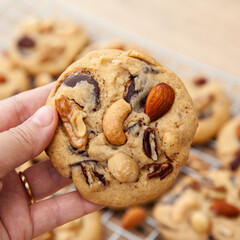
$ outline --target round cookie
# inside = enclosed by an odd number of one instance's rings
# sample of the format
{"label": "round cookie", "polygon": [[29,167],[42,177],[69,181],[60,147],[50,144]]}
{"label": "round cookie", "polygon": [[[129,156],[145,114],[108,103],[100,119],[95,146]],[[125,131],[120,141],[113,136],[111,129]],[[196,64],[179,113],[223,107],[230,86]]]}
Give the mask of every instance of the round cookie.
{"label": "round cookie", "polygon": [[218,158],[219,158],[223,165],[225,167],[234,171],[238,169],[239,169],[240,163],[240,116],[236,116],[225,124],[220,131],[217,138],[217,145],[216,149]]}
{"label": "round cookie", "polygon": [[90,52],[95,50],[110,49],[114,49],[126,51],[131,50],[141,50],[141,47],[138,46],[132,43],[119,39],[109,39],[111,40],[107,40],[96,42],[91,43],[76,57],[76,61]]}
{"label": "round cookie", "polygon": [[30,87],[30,83],[27,75],[25,71],[22,69],[14,65],[7,56],[6,57],[2,57],[0,60],[0,100],[3,99],[7,98],[23,91],[27,91]]}
{"label": "round cookie", "polygon": [[50,232],[44,234],[33,240],[102,240],[102,226],[100,217],[101,217],[100,213],[98,212],[93,212],[79,219],[72,221],[61,226],[56,228]]}
{"label": "round cookie", "polygon": [[41,73],[37,74],[34,78],[33,83],[34,87],[40,87],[48,84],[54,81],[55,79],[48,73]]}
{"label": "round cookie", "polygon": [[215,83],[209,81],[203,77],[199,77],[191,80],[183,81],[190,94],[192,98],[195,109],[197,111],[199,124],[196,134],[193,141],[193,144],[201,144],[205,143],[211,139],[211,138],[215,137],[218,132],[224,123],[229,119],[230,113],[230,108],[229,101],[221,86]]}
{"label": "round cookie", "polygon": [[123,207],[149,201],[155,198],[169,188],[176,178],[181,167],[187,160],[191,143],[197,127],[197,118],[189,95],[179,78],[173,73],[146,54],[138,51],[104,50],[99,50],[90,53],[71,65],[59,78],[46,103],[56,108],[61,119],[53,139],[47,150],[52,162],[59,172],[65,177],[72,178],[75,185],[83,197],[92,202],[113,207]]}
{"label": "round cookie", "polygon": [[77,24],[68,20],[58,19],[32,19],[21,26],[13,39],[10,48],[10,56],[15,63],[24,68],[31,74],[35,75],[39,73],[45,72],[53,75],[57,75],[61,73],[70,65],[76,56],[88,42],[88,37],[84,29]]}
{"label": "round cookie", "polygon": [[239,226],[240,222],[239,210],[240,208],[239,195],[240,177],[232,175],[230,171],[218,170],[217,171],[207,172],[203,173],[199,179],[196,175],[197,180],[189,176],[184,176],[174,187],[170,192],[163,196],[153,209],[153,216],[157,222],[159,230],[164,240],[184,240],[188,239],[195,240],[227,240],[236,240],[240,239],[240,230]]}

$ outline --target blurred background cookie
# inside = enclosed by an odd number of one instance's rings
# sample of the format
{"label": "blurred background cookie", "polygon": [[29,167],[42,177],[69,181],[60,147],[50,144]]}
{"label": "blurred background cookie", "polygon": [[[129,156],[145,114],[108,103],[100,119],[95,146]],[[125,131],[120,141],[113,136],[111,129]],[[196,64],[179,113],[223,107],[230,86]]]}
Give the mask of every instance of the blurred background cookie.
{"label": "blurred background cookie", "polygon": [[55,80],[52,76],[51,74],[44,72],[42,73],[40,73],[35,76],[33,82],[33,86],[36,87],[40,87],[50,83],[54,81]]}
{"label": "blurred background cookie", "polygon": [[12,63],[8,56],[6,55],[7,56],[2,56],[0,59],[0,100],[11,96],[21,92],[29,89],[30,87],[30,83],[28,77],[26,73],[22,68],[18,67]]}
{"label": "blurred background cookie", "polygon": [[227,122],[223,127],[219,133],[217,139],[217,147],[216,149],[218,157],[222,163],[224,167],[225,167],[234,171],[238,169],[239,169],[240,163],[240,115],[238,115]]}
{"label": "blurred background cookie", "polygon": [[239,176],[233,176],[230,171],[224,170],[216,170],[218,171],[206,172],[200,177],[195,176],[197,180],[189,176],[184,176],[176,186],[158,202],[153,211],[153,215],[158,224],[160,232],[163,236],[165,240],[184,240],[188,239],[195,240],[207,240],[211,239],[224,240],[228,239],[235,240],[240,239],[240,231],[239,226],[240,222],[239,211],[240,206],[239,197],[239,188],[240,180]]}
{"label": "blurred background cookie", "polygon": [[73,61],[76,56],[88,42],[88,37],[86,31],[79,25],[68,20],[58,19],[33,19],[20,26],[12,41],[9,52],[12,60],[18,65],[26,69],[30,74],[35,75],[39,73],[45,72],[55,76],[59,74],[66,69],[67,66]]}
{"label": "blurred background cookie", "polygon": [[189,93],[192,98],[195,109],[198,115],[199,125],[192,144],[202,144],[207,142],[214,137],[215,137],[218,132],[225,122],[229,119],[230,115],[230,103],[221,85],[216,83],[210,82],[207,78],[203,77],[199,77],[189,80],[185,80],[184,83]]}

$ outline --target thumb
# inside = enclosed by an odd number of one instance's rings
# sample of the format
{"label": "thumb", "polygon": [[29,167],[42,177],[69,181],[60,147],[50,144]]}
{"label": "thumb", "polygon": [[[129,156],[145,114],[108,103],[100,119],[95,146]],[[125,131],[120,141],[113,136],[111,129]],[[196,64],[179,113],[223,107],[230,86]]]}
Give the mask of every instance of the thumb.
{"label": "thumb", "polygon": [[0,133],[0,147],[1,151],[0,160],[0,179],[18,166],[41,153],[47,146],[50,142],[53,136],[57,126],[58,120],[57,112],[54,108],[47,106],[43,106],[31,117],[26,121],[22,124],[16,127],[4,132]]}

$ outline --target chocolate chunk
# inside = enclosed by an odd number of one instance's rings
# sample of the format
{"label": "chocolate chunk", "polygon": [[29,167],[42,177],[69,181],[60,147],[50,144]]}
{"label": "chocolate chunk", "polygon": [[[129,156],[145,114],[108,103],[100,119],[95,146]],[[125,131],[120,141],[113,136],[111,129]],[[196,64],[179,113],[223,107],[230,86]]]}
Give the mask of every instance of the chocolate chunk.
{"label": "chocolate chunk", "polygon": [[143,72],[146,74],[159,74],[159,71],[150,66],[144,66],[143,68]]}
{"label": "chocolate chunk", "polygon": [[70,167],[75,167],[80,166],[82,170],[83,174],[88,185],[90,185],[94,184],[94,179],[92,179],[92,175],[96,177],[99,181],[103,183],[104,187],[106,184],[106,180],[103,174],[99,173],[100,170],[102,170],[97,164],[98,162],[94,160],[84,160],[71,165]]}
{"label": "chocolate chunk", "polygon": [[33,48],[35,45],[35,41],[28,36],[26,35],[24,36],[18,40],[17,45],[19,48]]}
{"label": "chocolate chunk", "polygon": [[143,142],[143,148],[145,152],[146,155],[150,158],[156,161],[158,157],[157,150],[157,144],[155,134],[153,129],[149,127],[144,131]]}
{"label": "chocolate chunk", "polygon": [[135,84],[134,77],[131,75],[130,77],[132,81],[128,88],[127,93],[124,99],[126,102],[130,103],[132,96],[138,93],[140,91],[135,91]]}
{"label": "chocolate chunk", "polygon": [[197,86],[201,86],[207,83],[207,79],[203,77],[199,77],[201,78],[198,78],[194,80],[194,84]]}
{"label": "chocolate chunk", "polygon": [[209,234],[208,236],[208,240],[215,240],[215,239],[212,234]]}
{"label": "chocolate chunk", "polygon": [[81,73],[77,73],[79,74],[73,74],[69,76],[65,79],[63,83],[64,83],[68,86],[73,88],[74,87],[75,87],[78,82],[86,81],[88,83],[93,85],[94,87],[94,91],[96,98],[96,104],[100,103],[99,102],[99,89],[98,84],[90,75]]}
{"label": "chocolate chunk", "polygon": [[148,179],[150,179],[154,177],[160,177],[161,181],[163,179],[169,174],[173,171],[173,167],[171,163],[167,162],[164,163],[155,163],[148,165],[151,167],[149,168],[153,170],[153,171],[147,175]]}
{"label": "chocolate chunk", "polygon": [[230,163],[230,167],[232,171],[234,171],[238,169],[240,165],[240,151],[238,151],[234,160]]}
{"label": "chocolate chunk", "polygon": [[104,175],[97,172],[98,171],[93,171],[93,174],[105,185],[106,185],[106,181]]}

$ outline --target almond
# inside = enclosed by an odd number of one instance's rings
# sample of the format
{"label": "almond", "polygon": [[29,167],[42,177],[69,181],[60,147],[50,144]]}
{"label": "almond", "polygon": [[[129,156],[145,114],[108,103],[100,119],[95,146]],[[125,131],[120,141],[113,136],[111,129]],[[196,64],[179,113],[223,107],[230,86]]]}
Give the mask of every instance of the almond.
{"label": "almond", "polygon": [[6,82],[6,78],[2,75],[0,75],[0,83],[5,83]]}
{"label": "almond", "polygon": [[239,141],[240,139],[240,123],[237,128],[237,135]]}
{"label": "almond", "polygon": [[144,111],[149,117],[151,121],[154,121],[158,119],[164,115],[171,107],[173,103],[175,96],[174,90],[168,85],[164,83],[160,83],[151,89],[147,97]]}
{"label": "almond", "polygon": [[122,227],[126,229],[129,229],[137,227],[145,218],[147,214],[145,210],[142,207],[136,206],[129,208],[124,214],[122,218]]}
{"label": "almond", "polygon": [[227,217],[237,217],[239,214],[239,209],[236,207],[224,201],[220,200],[217,200],[213,202],[210,208],[212,211],[219,215]]}

